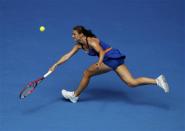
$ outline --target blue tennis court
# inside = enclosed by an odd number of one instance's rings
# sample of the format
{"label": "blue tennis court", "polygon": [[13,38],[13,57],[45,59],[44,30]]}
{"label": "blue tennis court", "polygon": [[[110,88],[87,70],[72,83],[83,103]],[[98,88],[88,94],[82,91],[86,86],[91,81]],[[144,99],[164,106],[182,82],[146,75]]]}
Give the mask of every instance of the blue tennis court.
{"label": "blue tennis court", "polygon": [[[0,82],[0,130],[3,131],[124,131],[185,131],[185,99],[184,95],[185,81],[184,63],[185,57],[184,53],[185,49],[184,32],[184,0],[178,0],[96,0],[92,1],[86,0],[30,0],[32,1],[18,0],[14,1],[8,0],[0,0],[0,11]],[[135,77],[146,76],[156,78],[161,74],[165,75],[170,86],[170,93],[166,94],[157,86],[143,86],[133,89],[127,87],[114,72],[96,76],[92,78],[88,87],[82,94],[78,103],[74,104],[64,100],[60,93],[61,89],[73,90],[77,88],[85,69],[90,65],[97,62],[97,58],[88,56],[82,51],[79,52],[67,62],[61,66],[38,86],[35,92],[23,100],[19,100],[19,92],[28,82],[42,76],[59,58],[70,50],[75,43],[71,37],[72,29],[74,25],[82,25],[93,31],[99,38],[108,43],[113,47],[117,48],[127,56],[125,63]],[[47,29],[43,32],[38,31],[41,24]]]}

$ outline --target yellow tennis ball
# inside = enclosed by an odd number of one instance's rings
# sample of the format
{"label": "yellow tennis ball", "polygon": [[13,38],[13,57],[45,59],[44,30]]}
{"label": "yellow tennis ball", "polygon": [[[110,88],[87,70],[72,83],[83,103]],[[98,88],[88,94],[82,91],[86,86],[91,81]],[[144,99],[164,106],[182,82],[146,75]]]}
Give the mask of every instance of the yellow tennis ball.
{"label": "yellow tennis ball", "polygon": [[40,31],[43,32],[45,31],[45,27],[44,26],[40,26]]}

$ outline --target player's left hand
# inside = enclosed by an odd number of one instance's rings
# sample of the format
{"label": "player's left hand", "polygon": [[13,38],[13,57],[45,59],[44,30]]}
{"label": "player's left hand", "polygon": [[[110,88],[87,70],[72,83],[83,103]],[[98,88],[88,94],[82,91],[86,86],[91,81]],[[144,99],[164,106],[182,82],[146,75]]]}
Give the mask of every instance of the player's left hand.
{"label": "player's left hand", "polygon": [[97,64],[96,62],[97,68],[97,69],[101,69],[100,68],[102,64],[102,62],[98,62]]}

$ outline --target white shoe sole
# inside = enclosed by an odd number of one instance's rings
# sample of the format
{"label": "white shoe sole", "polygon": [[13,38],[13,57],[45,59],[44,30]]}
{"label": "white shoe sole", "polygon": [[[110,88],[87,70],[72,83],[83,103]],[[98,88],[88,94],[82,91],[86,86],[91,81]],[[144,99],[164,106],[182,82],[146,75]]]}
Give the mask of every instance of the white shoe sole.
{"label": "white shoe sole", "polygon": [[167,93],[169,92],[169,86],[167,82],[165,77],[164,76],[163,74],[161,78],[162,80],[162,85],[166,94]]}
{"label": "white shoe sole", "polygon": [[163,76],[165,75],[160,75],[157,79],[158,86],[162,88],[166,94],[167,93],[169,92],[169,86],[167,82],[165,77]]}

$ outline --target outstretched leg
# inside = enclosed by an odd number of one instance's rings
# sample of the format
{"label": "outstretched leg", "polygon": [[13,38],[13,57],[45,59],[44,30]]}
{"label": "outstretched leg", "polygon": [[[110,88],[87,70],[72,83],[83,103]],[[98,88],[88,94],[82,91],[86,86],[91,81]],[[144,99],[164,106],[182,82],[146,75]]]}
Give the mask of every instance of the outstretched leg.
{"label": "outstretched leg", "polygon": [[140,85],[156,84],[157,84],[155,79],[145,77],[133,78],[131,74],[126,66],[127,65],[122,64],[124,65],[120,65],[115,71],[117,74],[121,79],[123,81],[130,87],[136,87]]}
{"label": "outstretched leg", "polygon": [[76,91],[74,92],[75,96],[79,96],[83,90],[87,87],[91,77],[97,75],[105,73],[111,71],[112,69],[103,63],[102,63],[101,67],[97,69],[97,65],[95,64],[91,65],[88,69],[84,71],[82,80],[81,81]]}

